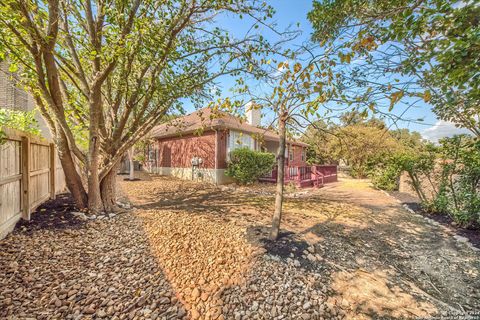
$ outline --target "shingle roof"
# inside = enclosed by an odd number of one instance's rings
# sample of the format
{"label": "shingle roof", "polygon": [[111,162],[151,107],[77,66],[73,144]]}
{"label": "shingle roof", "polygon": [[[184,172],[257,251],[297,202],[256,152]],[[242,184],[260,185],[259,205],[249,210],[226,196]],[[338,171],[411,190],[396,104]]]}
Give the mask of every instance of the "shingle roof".
{"label": "shingle roof", "polygon": [[[271,130],[253,126],[245,122],[245,120],[222,111],[214,110],[210,107],[206,107],[185,116],[174,119],[166,123],[157,126],[153,128],[149,136],[152,138],[162,138],[173,137],[207,130],[220,129],[230,129],[244,132],[260,136],[266,141],[278,141],[279,139],[278,134]],[[304,146],[308,145],[304,143],[295,141],[287,141],[290,143]]]}

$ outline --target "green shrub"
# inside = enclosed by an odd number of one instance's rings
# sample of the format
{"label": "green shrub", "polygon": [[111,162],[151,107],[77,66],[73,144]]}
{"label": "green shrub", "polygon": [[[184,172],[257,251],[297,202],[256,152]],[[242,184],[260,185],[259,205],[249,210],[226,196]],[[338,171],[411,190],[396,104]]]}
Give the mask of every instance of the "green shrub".
{"label": "green shrub", "polygon": [[234,149],[230,154],[230,160],[225,174],[240,183],[244,184],[254,182],[258,180],[258,178],[267,174],[271,171],[275,163],[275,158],[274,154],[255,151],[246,148]]}
{"label": "green shrub", "polygon": [[480,226],[480,141],[467,136],[460,135],[450,138],[441,139],[440,157],[441,161],[441,176],[439,190],[430,205],[431,210],[437,212],[447,213],[459,224],[466,227],[476,227]]}
{"label": "green shrub", "polygon": [[424,150],[398,152],[387,158],[371,164],[369,175],[375,187],[385,190],[394,190],[398,188],[398,179],[403,171],[407,173],[411,184],[422,204],[423,209],[429,212],[448,215],[458,224],[465,227],[480,228],[480,140],[464,135],[460,135],[449,138],[445,138],[440,141],[440,145],[434,146],[427,145]]}
{"label": "green shrub", "polygon": [[369,175],[374,186],[379,189],[383,190],[390,191],[398,190],[399,184],[398,186],[399,179],[401,172],[400,168],[393,163],[390,162],[383,166],[375,168],[371,171]]}

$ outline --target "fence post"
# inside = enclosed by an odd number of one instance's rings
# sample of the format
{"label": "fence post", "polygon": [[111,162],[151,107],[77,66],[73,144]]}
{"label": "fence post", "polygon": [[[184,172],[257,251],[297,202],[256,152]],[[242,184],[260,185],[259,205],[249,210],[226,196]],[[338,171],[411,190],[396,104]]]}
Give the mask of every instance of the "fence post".
{"label": "fence post", "polygon": [[21,199],[22,199],[22,218],[25,220],[30,220],[30,199],[29,195],[30,183],[30,138],[27,136],[22,136],[22,147],[21,145],[22,152],[22,189],[23,191]]}
{"label": "fence post", "polygon": [[55,199],[56,195],[56,162],[55,149],[55,145],[51,142],[49,146],[50,162],[50,199]]}

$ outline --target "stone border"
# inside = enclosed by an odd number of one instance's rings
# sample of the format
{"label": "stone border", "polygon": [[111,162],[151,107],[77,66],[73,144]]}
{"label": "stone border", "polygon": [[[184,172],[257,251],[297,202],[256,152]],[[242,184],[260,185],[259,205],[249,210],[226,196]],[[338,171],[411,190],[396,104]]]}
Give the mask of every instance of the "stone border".
{"label": "stone border", "polygon": [[401,201],[384,190],[376,189],[382,192],[387,196],[393,199],[403,207],[404,209],[410,213],[422,218],[428,223],[433,226],[435,226],[441,229],[446,233],[452,236],[458,244],[464,244],[475,252],[480,252],[480,248],[475,247],[469,240],[468,238],[459,235],[454,231],[448,227],[430,218],[420,214],[416,212],[406,204],[402,203]]}

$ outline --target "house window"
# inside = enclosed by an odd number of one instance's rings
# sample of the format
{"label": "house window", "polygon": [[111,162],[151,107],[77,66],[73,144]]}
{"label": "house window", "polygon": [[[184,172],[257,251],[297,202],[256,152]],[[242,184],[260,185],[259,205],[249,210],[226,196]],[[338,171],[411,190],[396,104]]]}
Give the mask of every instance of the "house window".
{"label": "house window", "polygon": [[233,150],[244,147],[254,150],[255,146],[255,142],[253,138],[248,134],[242,132],[230,130],[227,149],[229,154]]}
{"label": "house window", "polygon": [[302,148],[301,159],[303,161],[305,161],[306,156],[306,152],[305,148]]}
{"label": "house window", "polygon": [[293,146],[292,146],[289,151],[290,151],[289,154],[289,161],[293,161],[294,157],[293,150]]}

